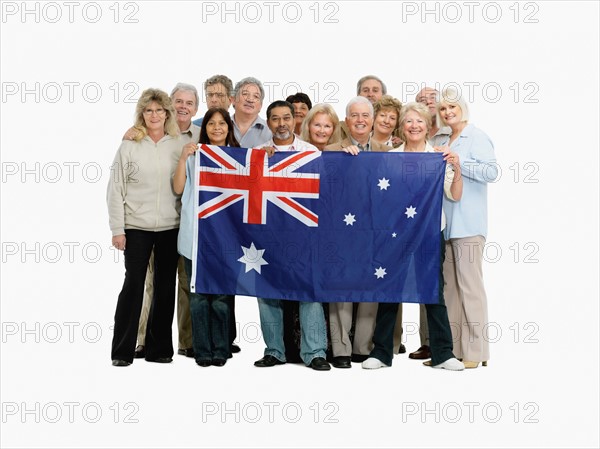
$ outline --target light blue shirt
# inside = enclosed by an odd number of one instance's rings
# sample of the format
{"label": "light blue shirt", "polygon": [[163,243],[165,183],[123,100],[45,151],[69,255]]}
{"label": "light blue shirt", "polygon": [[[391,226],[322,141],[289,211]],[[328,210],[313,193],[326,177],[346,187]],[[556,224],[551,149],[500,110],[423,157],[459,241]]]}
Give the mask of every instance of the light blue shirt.
{"label": "light blue shirt", "polygon": [[186,179],[181,200],[182,204],[180,222],[180,226],[178,236],[178,253],[188,259],[193,260],[193,244],[194,222],[194,209],[195,187],[193,182],[194,178],[195,164],[195,155],[190,155],[186,162]]}
{"label": "light blue shirt", "polygon": [[272,138],[272,134],[265,121],[261,118],[257,116],[256,120],[252,124],[245,133],[243,137],[235,121],[235,115],[232,119],[234,126],[234,134],[236,139],[242,148],[253,148],[257,147],[262,143],[267,141]]}
{"label": "light blue shirt", "polygon": [[[455,203],[444,198],[443,207],[447,221],[447,225],[444,234],[446,239],[470,237],[480,235],[486,238],[487,234],[487,183],[495,182],[498,175],[498,170],[493,143],[484,132],[469,123],[450,146],[451,150],[457,153],[460,158],[463,181],[463,190],[461,200]],[[433,138],[433,146],[448,145],[450,135],[440,135]]]}

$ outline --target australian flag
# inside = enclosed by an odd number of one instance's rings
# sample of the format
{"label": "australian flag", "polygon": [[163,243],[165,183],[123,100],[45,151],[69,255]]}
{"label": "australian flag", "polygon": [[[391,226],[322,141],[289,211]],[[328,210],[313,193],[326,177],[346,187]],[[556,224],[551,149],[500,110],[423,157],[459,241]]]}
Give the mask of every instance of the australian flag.
{"label": "australian flag", "polygon": [[267,298],[327,302],[407,302],[434,303],[438,301],[442,199],[445,164],[440,153],[394,153],[364,152],[355,157],[342,152],[278,152],[269,158],[264,150],[233,148],[201,145],[196,158],[197,223],[194,245],[195,257],[191,289],[196,292],[245,295]]}

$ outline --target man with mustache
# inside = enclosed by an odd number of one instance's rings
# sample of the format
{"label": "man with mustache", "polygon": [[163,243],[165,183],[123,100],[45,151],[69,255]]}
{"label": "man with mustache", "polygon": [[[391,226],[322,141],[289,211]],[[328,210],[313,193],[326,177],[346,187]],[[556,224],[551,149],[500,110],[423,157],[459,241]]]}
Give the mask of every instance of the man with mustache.
{"label": "man with mustache", "polygon": [[[306,366],[318,371],[331,370],[330,364],[326,361],[327,335],[323,306],[319,303],[302,301],[299,306],[300,324],[302,335],[300,357]],[[276,299],[258,298],[259,311],[263,338],[267,347],[264,353],[264,357],[253,364],[258,367],[269,367],[284,364],[286,360],[284,338],[283,307],[282,300]],[[286,101],[279,100],[270,104],[267,110],[267,123],[272,133],[272,139],[262,144],[270,155],[277,151],[319,151],[315,146],[298,138],[294,133],[295,122],[293,105]]]}

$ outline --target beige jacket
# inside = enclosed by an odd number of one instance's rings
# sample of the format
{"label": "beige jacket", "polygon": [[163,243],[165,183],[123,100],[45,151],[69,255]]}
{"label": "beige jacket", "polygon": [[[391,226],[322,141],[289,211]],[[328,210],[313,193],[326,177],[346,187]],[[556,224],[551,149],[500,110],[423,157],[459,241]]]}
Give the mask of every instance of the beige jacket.
{"label": "beige jacket", "polygon": [[181,208],[180,196],[173,193],[172,180],[176,166],[182,150],[183,142],[181,138],[166,135],[157,143],[147,136],[139,142],[125,140],[121,144],[113,163],[107,193],[110,228],[113,236],[124,234],[126,229],[134,229],[158,232],[178,228]]}
{"label": "beige jacket", "polygon": [[[328,145],[323,149],[326,151],[338,151],[349,146],[353,145],[352,141],[351,141],[350,137],[346,137],[344,140]],[[378,152],[383,152],[388,151],[392,149],[392,147],[387,146],[371,139],[371,151]]]}

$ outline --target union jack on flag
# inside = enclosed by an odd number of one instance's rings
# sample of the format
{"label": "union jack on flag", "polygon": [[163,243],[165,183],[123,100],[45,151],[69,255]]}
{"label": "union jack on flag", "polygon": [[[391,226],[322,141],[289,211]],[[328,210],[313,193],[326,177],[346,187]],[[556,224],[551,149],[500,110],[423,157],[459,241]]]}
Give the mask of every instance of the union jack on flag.
{"label": "union jack on flag", "polygon": [[200,148],[198,189],[202,192],[215,192],[219,194],[200,205],[198,218],[203,219],[220,212],[239,201],[243,201],[243,223],[266,225],[267,221],[267,200],[308,226],[318,226],[318,218],[316,214],[293,198],[319,198],[319,173],[305,173],[300,170],[322,154],[317,151],[309,151],[286,153],[284,158],[270,165],[265,150],[237,149],[242,161],[217,146],[201,144]]}

